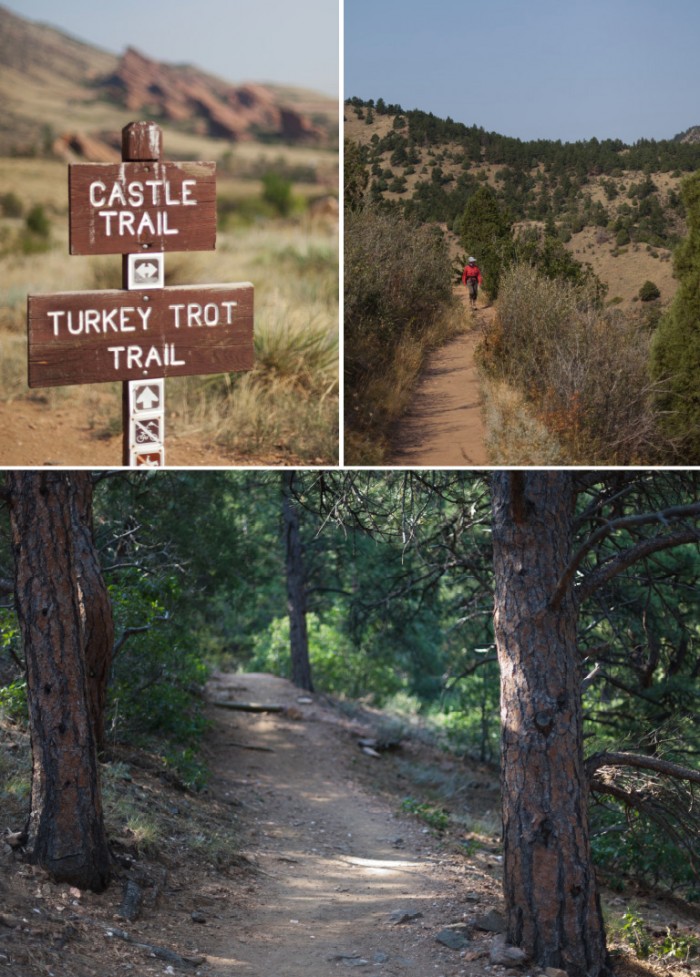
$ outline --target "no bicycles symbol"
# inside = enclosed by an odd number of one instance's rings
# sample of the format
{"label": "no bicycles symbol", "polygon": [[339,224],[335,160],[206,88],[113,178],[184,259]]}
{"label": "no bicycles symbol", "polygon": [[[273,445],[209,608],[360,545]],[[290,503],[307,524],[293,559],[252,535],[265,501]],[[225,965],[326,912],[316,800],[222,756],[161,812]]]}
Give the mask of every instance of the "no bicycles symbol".
{"label": "no bicycles symbol", "polygon": [[135,427],[135,441],[138,445],[151,444],[161,444],[163,440],[162,421],[162,417],[158,416],[151,419],[145,420],[134,419]]}

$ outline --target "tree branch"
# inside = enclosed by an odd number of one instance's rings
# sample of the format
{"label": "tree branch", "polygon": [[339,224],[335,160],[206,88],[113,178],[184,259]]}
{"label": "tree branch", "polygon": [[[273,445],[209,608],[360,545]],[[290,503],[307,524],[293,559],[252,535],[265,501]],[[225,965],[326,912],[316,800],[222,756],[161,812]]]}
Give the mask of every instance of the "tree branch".
{"label": "tree branch", "polygon": [[657,536],[643,541],[623,552],[619,556],[597,570],[591,572],[578,588],[577,593],[580,602],[591,595],[597,589],[609,580],[616,576],[635,563],[655,553],[681,545],[698,541],[700,534],[696,527],[688,527],[667,535]]}
{"label": "tree branch", "polygon": [[[700,518],[700,502],[687,505],[670,507],[655,512],[621,517],[617,519],[608,520],[587,538],[585,542],[574,555],[558,582],[549,604],[551,609],[558,609],[571,582],[583,561],[596,545],[614,532],[636,528],[646,525],[658,523],[667,528],[672,521],[688,518]],[[589,576],[594,578],[594,583],[587,587],[585,581],[579,590],[584,596],[588,596],[595,588],[647,554],[642,549],[650,544],[655,544],[649,553],[672,547],[682,542],[690,542],[700,538],[700,533],[695,527],[688,527],[668,536],[658,536],[638,544],[620,555],[617,561],[613,561],[603,570],[597,571]],[[595,576],[600,573],[600,580]],[[683,538],[678,539],[679,533]]]}
{"label": "tree branch", "polygon": [[129,627],[125,628],[122,634],[114,644],[113,653],[113,658],[115,658],[129,638],[134,635],[147,632],[152,629],[155,623],[160,622],[166,622],[170,619],[167,613],[155,619],[153,623],[146,625],[134,627]]}
{"label": "tree branch", "polygon": [[610,766],[622,766],[650,770],[677,779],[686,780],[690,782],[700,784],[700,772],[673,762],[645,755],[622,752],[604,752],[592,755],[586,762],[586,769],[591,780],[596,771],[603,767]]}

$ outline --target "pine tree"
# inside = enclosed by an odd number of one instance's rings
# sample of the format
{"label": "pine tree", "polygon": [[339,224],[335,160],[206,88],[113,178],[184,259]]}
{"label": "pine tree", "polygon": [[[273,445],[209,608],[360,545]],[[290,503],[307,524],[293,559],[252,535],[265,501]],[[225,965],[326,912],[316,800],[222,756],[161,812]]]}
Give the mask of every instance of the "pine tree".
{"label": "pine tree", "polygon": [[668,314],[662,320],[652,346],[651,369],[653,377],[664,384],[664,392],[660,398],[660,407],[665,418],[664,426],[668,434],[678,441],[678,449],[687,463],[696,464],[700,461],[700,396],[698,392],[698,378],[700,374],[700,173],[694,173],[683,183],[682,194],[687,213],[688,235],[674,253],[674,273],[680,285]]}
{"label": "pine tree", "polygon": [[493,299],[497,296],[500,277],[505,264],[511,259],[511,234],[512,222],[508,214],[501,206],[493,190],[487,186],[482,186],[469,198],[462,216],[460,232],[461,241],[468,254],[475,256],[484,277],[485,288]]}
{"label": "pine tree", "polygon": [[369,180],[369,174],[366,168],[363,150],[360,144],[345,139],[344,158],[344,199],[345,207],[350,210],[358,209],[362,205]]}

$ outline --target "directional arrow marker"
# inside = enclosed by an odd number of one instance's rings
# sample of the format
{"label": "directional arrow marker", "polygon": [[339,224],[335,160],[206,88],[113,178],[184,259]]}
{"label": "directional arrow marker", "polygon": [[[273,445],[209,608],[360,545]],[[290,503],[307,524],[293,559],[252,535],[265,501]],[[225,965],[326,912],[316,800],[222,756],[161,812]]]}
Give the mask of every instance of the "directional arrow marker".
{"label": "directional arrow marker", "polygon": [[138,274],[144,279],[151,280],[157,275],[159,269],[157,265],[149,261],[137,265]]}
{"label": "directional arrow marker", "polygon": [[136,396],[135,401],[136,406],[141,410],[149,411],[160,405],[160,397],[158,392],[151,387],[148,386],[143,389],[141,393]]}

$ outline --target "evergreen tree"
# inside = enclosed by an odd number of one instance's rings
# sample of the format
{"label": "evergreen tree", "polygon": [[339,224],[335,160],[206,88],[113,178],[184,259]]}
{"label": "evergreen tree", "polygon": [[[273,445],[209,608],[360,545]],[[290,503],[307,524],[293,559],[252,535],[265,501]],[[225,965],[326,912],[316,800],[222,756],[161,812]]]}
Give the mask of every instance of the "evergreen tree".
{"label": "evergreen tree", "polygon": [[660,407],[664,415],[666,431],[679,442],[679,450],[687,463],[696,464],[700,461],[700,395],[698,391],[698,377],[700,373],[700,173],[695,173],[684,181],[682,193],[687,212],[688,234],[674,254],[674,273],[679,282],[678,290],[669,311],[660,324],[652,349],[651,368],[653,377],[664,384],[664,392],[660,398]]}
{"label": "evergreen tree", "polygon": [[358,209],[362,204],[369,179],[369,174],[365,166],[365,161],[363,149],[360,144],[345,139],[344,158],[344,199],[345,207],[351,210]]}
{"label": "evergreen tree", "polygon": [[503,267],[511,259],[511,236],[512,222],[509,215],[500,205],[494,191],[489,186],[481,186],[468,200],[462,216],[460,234],[462,245],[469,254],[475,256],[484,276],[485,287],[493,299],[497,296],[500,277]]}

